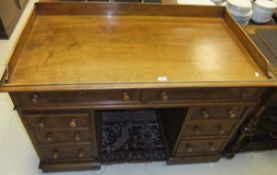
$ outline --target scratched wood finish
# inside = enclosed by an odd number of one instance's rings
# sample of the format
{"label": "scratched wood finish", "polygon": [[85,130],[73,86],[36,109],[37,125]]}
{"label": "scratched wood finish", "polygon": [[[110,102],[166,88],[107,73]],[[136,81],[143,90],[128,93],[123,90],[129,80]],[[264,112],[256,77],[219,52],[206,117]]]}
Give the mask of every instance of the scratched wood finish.
{"label": "scratched wood finish", "polygon": [[[167,77],[168,82],[203,81],[265,81],[267,78],[253,61],[251,57],[246,50],[237,43],[236,39],[231,33],[221,18],[205,18],[207,19],[184,17],[175,18],[169,17],[139,17],[115,16],[111,17],[107,16],[38,16],[22,51],[9,81],[9,86],[36,85],[80,84],[93,83],[133,83],[158,82],[158,77]],[[260,77],[255,76],[256,71],[260,73]]]}
{"label": "scratched wood finish", "polygon": [[[23,39],[18,43],[20,49],[15,49],[8,67],[7,82],[1,85],[1,91],[40,90],[47,88],[54,90],[70,90],[64,86],[77,86],[72,89],[88,88],[107,88],[111,87],[115,88],[141,86],[150,87],[154,84],[161,83],[165,86],[176,83],[183,83],[182,87],[190,82],[189,86],[215,86],[215,82],[224,86],[236,86],[242,83],[246,86],[248,82],[260,86],[268,83],[275,84],[267,77],[266,62],[258,55],[261,61],[257,61],[249,53],[245,46],[248,42],[240,43],[240,37],[235,35],[232,28],[237,24],[232,23],[232,19],[226,18],[231,25],[227,25],[224,15],[224,9],[220,7],[209,7],[170,5],[144,4],[83,3],[76,3],[41,2],[36,5],[33,20],[27,27],[27,31],[22,33]],[[159,81],[159,76],[167,81]],[[166,16],[161,16],[161,10]],[[136,16],[136,11],[140,11]],[[251,47],[253,51],[256,47]]]}
{"label": "scratched wood finish", "polygon": [[12,85],[17,85],[62,84],[89,83],[138,82],[156,82],[158,77],[166,76],[169,82],[192,81],[253,81],[266,80],[266,76],[258,78],[254,75],[256,71],[260,72],[259,67],[252,63],[251,57],[247,53],[244,48],[239,46],[224,24],[223,19],[178,18],[162,17],[124,17],[92,16],[38,16],[28,39],[9,82]]}

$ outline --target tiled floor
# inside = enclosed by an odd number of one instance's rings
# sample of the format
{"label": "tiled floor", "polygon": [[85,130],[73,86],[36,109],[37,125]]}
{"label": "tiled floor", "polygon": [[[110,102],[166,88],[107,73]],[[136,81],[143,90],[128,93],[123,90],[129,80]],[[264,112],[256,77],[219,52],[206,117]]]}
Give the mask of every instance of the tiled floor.
{"label": "tiled floor", "polygon": [[[87,171],[60,173],[54,173],[52,174],[66,175],[91,175],[95,174],[108,175],[136,175],[147,174],[152,175],[156,174],[163,175],[181,174],[188,175],[233,175],[237,174],[250,175],[277,175],[277,151],[266,151],[268,152],[241,154],[230,160],[222,159],[216,163],[182,165],[166,166],[164,162],[132,164],[123,164],[106,166],[102,166],[102,169],[98,171]],[[13,106],[7,94],[1,92],[0,97],[0,175],[32,175],[43,174],[38,168],[39,160],[34,150],[19,118],[17,114],[13,109]],[[33,8],[33,2],[36,0],[31,0],[15,31],[10,40],[0,40],[0,72],[3,72],[5,63],[15,43],[31,9]]]}

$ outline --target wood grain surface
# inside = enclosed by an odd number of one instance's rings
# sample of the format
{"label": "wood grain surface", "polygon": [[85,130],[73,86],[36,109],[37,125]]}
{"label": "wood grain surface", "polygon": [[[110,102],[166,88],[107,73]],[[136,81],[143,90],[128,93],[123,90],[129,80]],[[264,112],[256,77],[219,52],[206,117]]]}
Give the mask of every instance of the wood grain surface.
{"label": "wood grain surface", "polygon": [[38,16],[21,54],[10,80],[10,84],[16,85],[61,84],[98,83],[129,82],[154,82],[158,81],[158,77],[167,77],[169,82],[193,81],[253,81],[266,79],[262,76],[257,78],[255,74],[260,69],[254,63],[244,48],[239,45],[232,34],[225,25],[222,19],[218,18],[210,19],[191,18],[185,17],[181,18],[161,17],[136,17],[92,16]]}
{"label": "wood grain surface", "polygon": [[[275,82],[269,79],[265,70],[266,63],[261,56],[258,61],[252,58],[259,54],[255,47],[245,39],[241,42],[243,31],[238,34],[233,33],[243,30],[241,28],[231,29],[237,25],[231,18],[225,19],[223,8],[192,6],[164,5],[151,5],[84,3],[41,3],[37,4],[35,20],[29,26],[28,32],[23,33],[24,40],[19,42],[20,49],[14,53],[10,63],[13,63],[8,78],[8,82],[1,85],[1,91],[32,90],[63,90],[93,88],[111,88],[172,87],[199,87],[246,86],[275,86]],[[159,8],[165,10],[165,16],[160,12],[156,12]],[[137,15],[133,11],[146,10]],[[200,10],[199,15],[191,9]],[[252,46],[249,53],[247,43]],[[97,9],[101,15],[96,15]],[[69,88],[60,86],[73,86]]]}

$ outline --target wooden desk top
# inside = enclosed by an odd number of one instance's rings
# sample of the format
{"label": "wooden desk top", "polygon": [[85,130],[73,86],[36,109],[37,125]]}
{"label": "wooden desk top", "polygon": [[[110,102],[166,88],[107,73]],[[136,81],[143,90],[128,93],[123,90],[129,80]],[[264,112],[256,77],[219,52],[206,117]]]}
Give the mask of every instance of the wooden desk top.
{"label": "wooden desk top", "polygon": [[250,34],[255,34],[257,29],[268,29],[272,30],[270,29],[277,30],[277,25],[248,25],[244,27],[247,33]]}
{"label": "wooden desk top", "polygon": [[[154,84],[159,83],[167,87],[182,83],[192,86],[247,86],[256,85],[261,86],[265,83],[272,84],[272,80],[268,78],[257,64],[238,38],[226,23],[222,16],[214,17],[166,16],[103,15],[74,15],[66,14],[60,15],[53,14],[49,15],[37,15],[21,50],[17,54],[18,59],[9,78],[8,83],[2,84],[2,90],[19,90],[19,87],[32,87],[36,90],[43,86],[58,90],[57,86],[72,85],[83,85],[90,88],[96,87],[105,88],[111,87],[115,84],[120,85],[115,87],[130,87],[134,84],[150,87]],[[221,9],[216,13],[221,13]]]}

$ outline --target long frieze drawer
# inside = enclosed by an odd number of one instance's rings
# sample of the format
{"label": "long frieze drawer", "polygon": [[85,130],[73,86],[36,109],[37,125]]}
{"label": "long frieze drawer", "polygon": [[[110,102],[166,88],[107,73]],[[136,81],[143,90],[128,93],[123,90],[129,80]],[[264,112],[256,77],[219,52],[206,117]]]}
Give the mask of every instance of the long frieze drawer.
{"label": "long frieze drawer", "polygon": [[27,120],[27,122],[31,128],[37,128],[41,129],[48,128],[87,128],[91,127],[90,119],[89,117],[89,113],[71,113],[73,112],[65,113],[61,112],[57,113],[41,113],[32,112],[28,113],[23,113],[23,117]]}
{"label": "long frieze drawer", "polygon": [[241,117],[246,109],[248,109],[244,106],[216,106],[214,107],[191,107],[189,111],[188,115],[190,118],[191,119],[237,119]]}
{"label": "long frieze drawer", "polygon": [[180,102],[184,101],[209,100],[234,100],[247,99],[251,99],[255,98],[258,92],[258,88],[179,88],[181,89],[175,88],[177,89],[153,89],[145,91],[144,92],[144,100],[148,102],[154,102],[152,103],[162,102],[166,103],[167,102]]}
{"label": "long frieze drawer", "polygon": [[181,156],[195,154],[212,154],[220,152],[221,147],[223,144],[225,140],[222,139],[218,140],[212,139],[214,140],[197,140],[193,141],[185,140],[181,140],[179,144],[176,152],[176,156]]}
{"label": "long frieze drawer", "polygon": [[60,105],[70,104],[72,105],[93,104],[117,104],[140,103],[140,90],[97,90],[99,91],[65,92],[47,92],[25,93],[17,93],[11,94],[17,106],[22,106],[26,105],[37,106]]}
{"label": "long frieze drawer", "polygon": [[237,121],[238,120],[196,120],[192,120],[185,124],[182,136],[185,137],[195,137],[210,136],[214,137],[218,136],[223,137],[227,137],[231,132],[232,128],[236,125]]}
{"label": "long frieze drawer", "polygon": [[92,130],[90,129],[82,129],[58,130],[44,130],[38,129],[34,131],[36,138],[40,144],[45,144],[69,142],[89,142],[95,140],[92,135]]}
{"label": "long frieze drawer", "polygon": [[44,156],[44,159],[49,161],[54,160],[74,160],[89,159],[93,159],[95,158],[95,154],[93,150],[93,145],[91,144],[80,144],[76,145],[72,145],[56,146],[45,146],[41,147],[41,150]]}

